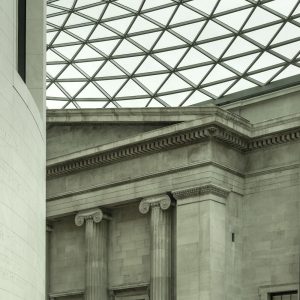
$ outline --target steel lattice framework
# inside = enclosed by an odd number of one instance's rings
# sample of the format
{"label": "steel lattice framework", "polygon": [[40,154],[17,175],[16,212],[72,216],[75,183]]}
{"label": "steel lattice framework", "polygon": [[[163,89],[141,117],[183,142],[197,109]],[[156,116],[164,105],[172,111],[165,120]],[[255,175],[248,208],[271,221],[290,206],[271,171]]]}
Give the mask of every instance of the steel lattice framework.
{"label": "steel lattice framework", "polygon": [[145,107],[174,106],[187,106],[211,99],[215,101],[248,89],[267,86],[271,83],[296,77],[300,74],[300,0],[195,0],[191,1],[177,0],[120,0],[116,1],[82,0],[47,0],[47,108]]}

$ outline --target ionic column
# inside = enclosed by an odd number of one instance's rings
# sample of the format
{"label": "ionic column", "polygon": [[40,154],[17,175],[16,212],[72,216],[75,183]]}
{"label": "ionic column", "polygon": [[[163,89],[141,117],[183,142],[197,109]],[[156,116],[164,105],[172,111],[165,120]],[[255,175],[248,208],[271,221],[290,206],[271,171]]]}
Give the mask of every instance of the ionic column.
{"label": "ionic column", "polygon": [[171,204],[170,198],[166,195],[160,195],[142,200],[139,206],[139,209],[142,214],[147,214],[150,210],[151,238],[151,263],[150,294],[151,300],[169,300],[171,292],[171,216],[170,211],[167,211]]}
{"label": "ionic column", "polygon": [[85,222],[85,232],[86,254],[86,276],[85,274],[86,283],[85,300],[107,300],[107,223],[100,208],[79,212],[75,217],[75,224],[78,226],[82,226]]}

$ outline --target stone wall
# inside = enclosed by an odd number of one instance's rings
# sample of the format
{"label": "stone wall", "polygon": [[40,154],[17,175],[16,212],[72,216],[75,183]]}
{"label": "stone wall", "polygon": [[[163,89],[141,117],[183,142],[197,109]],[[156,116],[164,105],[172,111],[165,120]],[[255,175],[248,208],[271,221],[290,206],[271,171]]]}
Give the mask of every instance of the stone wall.
{"label": "stone wall", "polygon": [[[17,72],[16,55],[16,25],[17,1],[13,0],[0,1],[0,100],[1,105],[0,112],[0,299],[25,299],[39,300],[45,298],[45,183],[44,179],[45,173],[45,140],[44,111],[45,100],[43,93],[33,95],[30,86],[26,86]],[[43,50],[39,53],[41,60],[38,70],[41,80],[36,86],[39,91],[43,91],[44,87],[43,77],[44,47],[43,38],[37,35],[35,41],[30,41],[32,49],[36,46]],[[28,6],[35,5],[35,10],[28,13],[28,18],[34,18],[35,13],[39,14],[44,11],[44,2],[27,0]],[[45,28],[43,15],[35,16],[38,21],[34,25],[28,21],[27,31],[33,30],[33,26],[39,26],[41,31]],[[27,74],[28,83],[32,80],[32,74]],[[30,64],[29,56],[26,63]]]}

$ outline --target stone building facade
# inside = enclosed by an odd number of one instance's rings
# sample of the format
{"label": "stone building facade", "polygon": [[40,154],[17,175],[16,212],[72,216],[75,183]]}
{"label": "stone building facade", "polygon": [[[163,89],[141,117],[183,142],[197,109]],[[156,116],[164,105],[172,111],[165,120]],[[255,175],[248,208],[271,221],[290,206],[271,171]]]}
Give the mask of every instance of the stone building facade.
{"label": "stone building facade", "polygon": [[300,113],[299,88],[295,87],[218,107],[213,106],[161,109],[123,109],[47,111],[47,258],[48,294],[50,299],[65,300],[77,299],[160,300],[175,299],[179,300],[234,299],[240,300],[298,299],[299,281],[299,263],[300,125]]}

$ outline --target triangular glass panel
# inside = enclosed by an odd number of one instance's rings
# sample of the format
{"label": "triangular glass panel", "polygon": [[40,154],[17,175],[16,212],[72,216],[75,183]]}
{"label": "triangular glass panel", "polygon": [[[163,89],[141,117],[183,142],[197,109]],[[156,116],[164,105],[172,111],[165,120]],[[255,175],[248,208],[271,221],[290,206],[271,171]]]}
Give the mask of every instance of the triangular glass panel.
{"label": "triangular glass panel", "polygon": [[127,17],[129,18],[124,18],[112,21],[106,22],[105,24],[114,29],[123,34],[124,33],[128,30],[128,28],[131,23],[133,19],[133,17]]}
{"label": "triangular glass panel", "polygon": [[284,42],[288,40],[296,38],[299,39],[300,37],[300,28],[297,26],[288,22],[284,25],[284,26],[280,31],[272,43],[273,44]]}
{"label": "triangular glass panel", "polygon": [[167,70],[167,69],[154,59],[152,57],[148,56],[144,62],[142,64],[137,71],[137,73],[146,73],[158,71]]}
{"label": "triangular glass panel", "polygon": [[59,77],[59,79],[78,78],[85,78],[82,74],[71,65],[69,65],[63,72]]}
{"label": "triangular glass panel", "polygon": [[81,45],[74,45],[72,46],[67,46],[61,47],[57,47],[56,50],[68,59],[74,58],[73,57],[78,50],[80,46]]}
{"label": "triangular glass panel", "polygon": [[197,64],[211,61],[211,59],[197,50],[193,47],[189,49],[189,51],[181,62],[179,66],[180,67],[182,67]]}
{"label": "triangular glass panel", "polygon": [[210,15],[217,2],[217,0],[204,1],[202,0],[196,0],[188,2],[188,5],[190,5],[205,13],[206,14]]}
{"label": "triangular glass panel", "polygon": [[258,6],[257,6],[254,11],[250,18],[247,22],[244,28],[245,29],[251,28],[257,26],[263,25],[275,21],[279,20],[280,18],[269,12],[264,9],[263,9]]}
{"label": "triangular glass panel", "polygon": [[208,87],[205,87],[204,90],[218,98],[223,95],[226,91],[231,85],[234,81],[232,79],[231,81],[225,82],[218,84],[213,85]]}
{"label": "triangular glass panel", "polygon": [[170,24],[172,25],[177,23],[186,22],[186,20],[190,20],[197,19],[203,17],[203,16],[182,5],[180,5],[175,14]]}
{"label": "triangular glass panel", "polygon": [[123,40],[114,53],[114,55],[120,55],[132,53],[142,52],[142,50],[141,50],[137,47],[125,39],[123,39]]}
{"label": "triangular glass panel", "polygon": [[57,33],[57,31],[53,31],[55,32],[48,32],[46,36],[47,38],[47,44],[49,45],[52,41],[54,37]]}
{"label": "triangular glass panel", "polygon": [[107,19],[115,17],[119,17],[126,14],[130,13],[130,12],[118,6],[113,4],[114,3],[110,3],[107,8],[102,18],[104,21]]}
{"label": "triangular glass panel", "polygon": [[116,62],[128,72],[131,73],[134,71],[139,64],[143,58],[145,56],[132,56],[132,57],[116,59],[113,60]]}
{"label": "triangular glass panel", "polygon": [[98,3],[101,1],[99,0],[77,0],[76,7],[76,8],[79,7],[85,6],[93,4]]}
{"label": "triangular glass panel", "polygon": [[113,32],[109,30],[103,26],[99,24],[98,25],[90,37],[89,40],[90,41],[94,39],[101,39],[109,37],[116,37],[117,35]]}
{"label": "triangular glass panel", "polygon": [[202,84],[205,84],[213,82],[224,79],[227,79],[236,76],[235,74],[224,67],[218,64],[210,71],[210,73],[209,74],[203,82]]}
{"label": "triangular glass panel", "polygon": [[300,2],[295,10],[294,9],[293,15],[297,15],[300,14]]}
{"label": "triangular glass panel", "polygon": [[270,70],[254,74],[250,76],[249,77],[263,84],[266,84],[279,70],[283,67],[280,67]]}
{"label": "triangular glass panel", "polygon": [[139,85],[132,80],[130,79],[121,90],[117,95],[117,97],[128,97],[137,96],[148,95]]}
{"label": "triangular glass panel", "polygon": [[291,12],[293,8],[294,8],[298,1],[296,0],[283,0],[285,1],[279,0],[273,0],[275,1],[268,2],[263,5],[267,7],[268,7],[284,15],[284,16],[288,16]]}
{"label": "triangular glass panel", "polygon": [[58,97],[67,98],[67,96],[54,84],[51,85],[51,86],[47,88],[46,93],[47,96],[52,97]]}
{"label": "triangular glass panel", "polygon": [[273,79],[273,81],[281,80],[282,79],[297,75],[300,75],[300,68],[293,65],[290,65],[282,71],[278,76]]}
{"label": "triangular glass panel", "polygon": [[250,3],[243,0],[221,0],[218,5],[215,11],[215,13],[217,13],[227,11],[229,10],[238,8],[246,5]]}
{"label": "triangular glass panel", "polygon": [[294,58],[294,56],[298,54],[300,47],[300,41],[297,41],[297,42],[286,44],[288,45],[279,46],[281,47],[272,48],[273,51],[275,51],[280,54],[286,57],[286,58],[290,59]]}
{"label": "triangular glass panel", "polygon": [[240,11],[228,14],[221,16],[216,19],[224,23],[237,31],[240,29],[249,15],[249,13],[253,10],[251,9],[245,9]]}
{"label": "triangular glass panel", "polygon": [[187,48],[182,48],[180,49],[175,50],[160,52],[155,54],[155,56],[156,56],[166,63],[171,67],[174,68],[187,50]]}
{"label": "triangular glass panel", "polygon": [[79,12],[85,15],[94,19],[98,20],[105,6],[103,5],[98,5],[100,6],[95,6],[88,8],[80,10]]}
{"label": "triangular glass panel", "polygon": [[106,40],[108,41],[103,41],[94,43],[90,43],[93,45],[99,50],[105,54],[108,55],[110,55],[113,50],[119,41],[120,40]]}
{"label": "triangular glass panel", "polygon": [[49,100],[48,100],[46,102],[47,109],[61,109],[66,103],[66,101]]}
{"label": "triangular glass panel", "polygon": [[185,77],[190,81],[196,85],[198,85],[207,74],[210,70],[212,67],[212,65],[204,65],[206,66],[198,67],[194,68],[185,70],[178,72],[181,74]]}
{"label": "triangular glass panel", "polygon": [[158,100],[152,99],[150,103],[149,103],[147,107],[164,107],[164,105],[157,101]]}
{"label": "triangular glass panel", "polygon": [[47,65],[47,68],[46,69],[48,74],[52,77],[56,77],[61,70],[67,66],[64,64],[58,64],[56,65]]}
{"label": "triangular glass panel", "polygon": [[83,24],[89,22],[89,20],[80,16],[76,14],[71,14],[65,26],[70,26],[74,25]]}
{"label": "triangular glass panel", "polygon": [[76,35],[77,36],[81,39],[85,40],[89,35],[94,26],[92,25],[90,26],[85,26],[74,28],[67,30],[69,31]]}
{"label": "triangular glass panel", "polygon": [[181,106],[182,103],[185,99],[190,93],[191,92],[183,92],[181,93],[177,93],[169,95],[163,96],[160,97],[161,101],[162,100],[170,106],[172,107],[176,107]]}
{"label": "triangular glass panel", "polygon": [[192,105],[203,102],[203,101],[207,101],[211,99],[210,97],[204,94],[197,90],[182,104],[183,107]]}
{"label": "triangular glass panel", "polygon": [[[149,98],[143,98],[145,99],[141,99],[125,100],[121,100],[116,102],[122,107],[127,108],[138,108],[145,107],[149,101],[151,99]],[[129,0],[125,0],[127,1]]]}
{"label": "triangular glass panel", "polygon": [[61,82],[60,84],[66,91],[69,95],[73,97],[86,83],[84,82]]}
{"label": "triangular glass panel", "polygon": [[151,49],[153,45],[156,41],[160,34],[160,32],[154,32],[152,33],[144,34],[132,37],[130,38],[132,39],[138,43],[143,47],[148,50],[150,50]]}
{"label": "triangular glass panel", "polygon": [[157,75],[148,76],[140,77],[135,78],[140,82],[148,89],[153,93],[157,91],[157,90],[167,77],[167,74],[161,74]]}
{"label": "triangular glass panel", "polygon": [[253,40],[259,43],[264,46],[266,46],[274,36],[279,28],[280,26],[280,24],[276,24],[276,25],[265,27],[264,28],[253,31],[250,32],[245,34],[247,36]]}
{"label": "triangular glass panel", "polygon": [[108,60],[105,64],[97,74],[95,77],[105,77],[114,76],[125,75],[122,71],[109,61]]}
{"label": "triangular glass panel", "polygon": [[76,60],[84,59],[95,58],[99,58],[103,57],[102,55],[97,52],[87,45],[84,45],[82,49],[80,51],[76,57]]}
{"label": "triangular glass panel", "polygon": [[202,41],[207,39],[211,39],[217,37],[218,37],[229,34],[231,32],[218,24],[210,20],[207,24],[198,38],[197,41]]}
{"label": "triangular glass panel", "polygon": [[189,85],[184,81],[176,75],[174,74],[172,74],[168,79],[161,89],[160,89],[159,93],[161,93],[169,91],[175,91],[181,89],[188,88],[192,87]]}
{"label": "triangular glass panel", "polygon": [[[62,12],[63,10],[60,9],[55,7],[49,6],[52,4],[48,4],[46,10],[47,14],[48,15],[54,14],[58,12]],[[48,19],[49,17],[47,16],[47,17]]]}
{"label": "triangular glass panel", "polygon": [[244,39],[238,36],[233,42],[230,47],[226,52],[224,56],[224,57],[228,57],[242,54],[243,53],[250,51],[256,50],[260,49],[258,47]]}
{"label": "triangular glass panel", "polygon": [[199,22],[181,26],[174,28],[172,28],[172,30],[179,34],[184,38],[188,39],[190,41],[194,41],[194,40],[199,33],[205,22],[203,21],[201,22]]}
{"label": "triangular glass panel", "polygon": [[239,72],[241,73],[245,72],[258,55],[258,53],[255,53],[257,54],[253,54],[239,57],[238,58],[226,61],[224,61],[225,64],[233,68]]}
{"label": "triangular glass panel", "polygon": [[66,32],[61,31],[57,38],[55,40],[53,44],[55,45],[59,44],[63,44],[75,42],[78,42],[78,39],[75,38],[70,35],[65,33]]}
{"label": "triangular glass panel", "polygon": [[174,11],[175,7],[176,6],[172,6],[172,7],[163,8],[149,12],[150,13],[145,13],[145,16],[149,17],[153,20],[163,25],[165,25],[168,23],[171,16]]}
{"label": "triangular glass panel", "polygon": [[106,97],[98,88],[97,89],[93,83],[89,83],[77,96],[76,98],[106,98]]}
{"label": "triangular glass panel", "polygon": [[211,42],[199,45],[199,47],[200,47],[208,53],[212,55],[216,58],[220,58],[223,53],[232,40],[233,38],[229,37],[231,38],[228,38]]}
{"label": "triangular glass panel", "polygon": [[238,92],[249,89],[250,88],[256,87],[258,86],[249,81],[242,78],[225,94],[227,95]]}
{"label": "triangular glass panel", "polygon": [[282,63],[284,61],[277,57],[267,52],[264,52],[251,68],[249,71],[249,72],[264,68],[272,66],[278,64]]}
{"label": "triangular glass panel", "polygon": [[65,0],[57,0],[59,1],[55,1],[55,5],[60,6],[64,8],[71,8],[73,5],[73,1]]}
{"label": "triangular glass panel", "polygon": [[129,1],[127,0],[119,0],[118,3],[122,5],[126,6],[131,9],[136,10],[138,10],[142,2],[142,0]]}
{"label": "triangular glass panel", "polygon": [[[170,0],[146,0],[143,6],[143,10],[149,9],[151,8],[158,7],[163,5],[172,3],[172,1]],[[126,0],[124,1],[129,1],[127,0]],[[175,4],[174,1],[173,3]]]}
{"label": "triangular glass panel", "polygon": [[84,62],[76,63],[76,65],[88,75],[91,76],[95,74],[95,73],[98,69],[103,63],[103,61],[92,61],[90,62]]}
{"label": "triangular glass panel", "polygon": [[[143,31],[154,29],[158,28],[158,26],[145,19],[140,16],[138,16],[135,21],[130,30],[129,33],[133,33]],[[127,0],[126,0],[127,2],[129,1]]]}
{"label": "triangular glass panel", "polygon": [[52,62],[65,61],[62,58],[53,51],[50,49],[48,49],[46,53],[47,58],[46,61],[48,62]]}
{"label": "triangular glass panel", "polygon": [[162,49],[176,46],[185,44],[184,43],[184,42],[176,37],[172,34],[168,33],[170,32],[165,31],[154,48],[155,49]]}
{"label": "triangular glass panel", "polygon": [[113,96],[119,89],[126,80],[127,79],[116,79],[112,80],[107,80],[95,81],[111,96]]}
{"label": "triangular glass panel", "polygon": [[51,23],[57,26],[61,27],[64,22],[65,21],[67,16],[69,15],[67,14],[64,14],[56,16],[52,17],[48,17],[47,20],[47,22]]}
{"label": "triangular glass panel", "polygon": [[104,104],[106,104],[106,101],[76,101],[80,108],[84,109],[93,108],[103,108]]}

